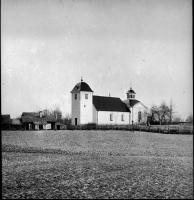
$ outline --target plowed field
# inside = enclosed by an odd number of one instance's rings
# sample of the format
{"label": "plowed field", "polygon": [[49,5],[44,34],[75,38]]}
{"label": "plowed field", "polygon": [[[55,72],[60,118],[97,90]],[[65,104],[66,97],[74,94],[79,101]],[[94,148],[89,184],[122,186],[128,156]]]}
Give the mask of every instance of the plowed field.
{"label": "plowed field", "polygon": [[2,199],[11,198],[11,199],[42,198],[52,199],[60,198],[145,198],[186,198],[193,199],[193,135],[176,135],[145,132],[113,131],[69,131],[2,131]]}

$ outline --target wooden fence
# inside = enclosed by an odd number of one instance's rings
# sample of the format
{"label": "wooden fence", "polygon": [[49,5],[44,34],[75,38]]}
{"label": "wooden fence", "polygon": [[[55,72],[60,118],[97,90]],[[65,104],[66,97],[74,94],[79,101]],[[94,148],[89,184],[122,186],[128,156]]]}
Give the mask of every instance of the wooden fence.
{"label": "wooden fence", "polygon": [[189,126],[171,125],[161,125],[163,126],[157,125],[150,125],[152,126],[140,125],[103,125],[87,124],[85,125],[70,126],[66,129],[73,130],[117,130],[134,131],[151,132],[169,134],[193,134],[193,126]]}
{"label": "wooden fence", "polygon": [[193,126],[189,126],[175,125],[154,125],[148,126],[138,125],[134,125],[134,130],[138,131],[155,132],[159,133],[174,134],[193,134]]}

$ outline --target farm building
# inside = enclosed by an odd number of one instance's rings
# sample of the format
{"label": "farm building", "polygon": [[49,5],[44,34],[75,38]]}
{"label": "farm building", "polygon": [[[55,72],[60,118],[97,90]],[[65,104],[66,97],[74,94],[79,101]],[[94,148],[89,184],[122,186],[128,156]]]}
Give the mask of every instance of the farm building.
{"label": "farm building", "polygon": [[[93,95],[93,91],[88,84],[81,79],[81,82],[76,84],[71,92],[72,105],[71,108],[72,118],[71,125],[77,125],[91,123],[99,124],[120,125],[128,125],[134,122],[139,122],[143,120],[143,111],[147,108],[141,103],[137,100],[135,100],[135,95],[131,96],[132,88],[127,94],[127,101],[123,101],[117,97],[111,97],[99,96]],[[130,112],[132,108],[132,113]]]}
{"label": "farm building", "polygon": [[55,117],[51,116],[44,116],[42,111],[38,112],[23,112],[21,118],[25,130],[41,130],[45,129],[48,130],[61,129],[57,127],[56,126],[57,119]]}
{"label": "farm building", "polygon": [[55,124],[56,130],[63,130],[67,129],[67,126],[59,122],[56,122],[56,126]]}
{"label": "farm building", "polygon": [[11,127],[11,120],[10,115],[1,115],[1,130],[9,130]]}

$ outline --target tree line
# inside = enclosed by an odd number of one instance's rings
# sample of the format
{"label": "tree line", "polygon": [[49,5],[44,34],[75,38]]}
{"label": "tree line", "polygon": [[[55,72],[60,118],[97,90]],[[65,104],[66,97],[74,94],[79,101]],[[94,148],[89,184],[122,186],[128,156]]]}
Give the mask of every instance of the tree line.
{"label": "tree line", "polygon": [[43,110],[44,117],[45,116],[54,116],[57,120],[57,122],[61,122],[59,123],[64,124],[68,126],[69,125],[71,125],[71,119],[70,114],[67,113],[64,117],[62,114],[62,112],[59,106],[60,105],[55,105],[57,104],[53,105],[53,108],[47,109],[47,108]]}
{"label": "tree line", "polygon": [[[172,100],[169,103],[169,104],[165,101],[163,100],[160,105],[152,105],[151,108],[144,112],[146,113],[143,114],[147,115],[147,124],[152,125],[162,125],[175,124],[186,121],[187,122],[193,122],[193,114],[187,115],[189,116],[185,119],[187,120],[182,119],[177,113],[175,107],[175,105]],[[64,117],[62,114],[62,110],[61,112],[60,106],[55,104],[55,105],[52,106],[54,107],[49,109],[47,108],[43,110],[43,115],[46,116],[52,116],[56,118],[57,120],[57,122],[59,122],[62,124],[69,126],[71,125],[71,118],[70,114],[67,113]],[[22,117],[18,117],[19,120]]]}
{"label": "tree line", "polygon": [[[153,125],[162,125],[175,124],[186,121],[187,122],[193,122],[193,114],[190,114],[185,121],[181,116],[177,114],[176,108],[174,103],[171,99],[169,103],[169,104],[165,101],[163,100],[158,106],[156,105],[152,105],[150,109],[147,110],[145,114],[148,116],[147,119],[147,123]],[[57,120],[59,122],[68,126],[71,125],[71,118],[70,114],[67,113],[64,117],[62,114],[62,110],[61,112],[60,106],[55,104],[51,109],[45,109],[43,110],[44,116],[48,116],[49,115],[54,116]]]}
{"label": "tree line", "polygon": [[[175,109],[175,105],[172,100],[169,103],[169,104],[165,101],[163,100],[160,105],[152,105],[151,108],[146,111],[147,116],[147,123],[149,124],[156,125],[160,125],[175,124],[180,122],[184,122],[184,121],[177,113]],[[193,115],[191,114],[187,117],[186,122],[193,122]]]}

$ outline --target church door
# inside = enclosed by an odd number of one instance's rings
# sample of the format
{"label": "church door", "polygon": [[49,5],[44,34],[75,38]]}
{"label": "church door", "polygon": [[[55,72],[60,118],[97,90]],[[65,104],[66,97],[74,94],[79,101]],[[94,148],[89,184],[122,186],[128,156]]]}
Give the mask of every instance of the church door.
{"label": "church door", "polygon": [[77,118],[75,118],[75,125],[77,125]]}

